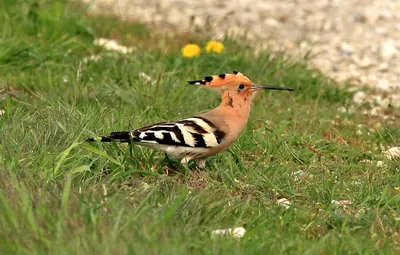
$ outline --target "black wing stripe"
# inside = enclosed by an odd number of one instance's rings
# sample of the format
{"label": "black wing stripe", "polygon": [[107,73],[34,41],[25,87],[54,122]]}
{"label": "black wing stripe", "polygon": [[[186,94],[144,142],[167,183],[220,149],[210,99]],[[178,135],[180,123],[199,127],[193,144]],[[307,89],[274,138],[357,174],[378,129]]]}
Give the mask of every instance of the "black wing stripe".
{"label": "black wing stripe", "polygon": [[199,125],[193,121],[189,120],[184,120],[177,122],[184,125],[184,126],[188,126],[193,128],[196,132],[201,134],[205,134],[208,132],[205,130]]}
{"label": "black wing stripe", "polygon": [[163,132],[162,135],[163,133],[163,138],[162,140],[158,140],[158,143],[162,144],[171,145],[180,145],[180,142],[178,142],[174,141],[171,135],[171,133],[167,132]]}
{"label": "black wing stripe", "polygon": [[138,130],[139,132],[143,132],[152,130],[157,131],[165,129],[171,128],[176,124],[172,123],[158,123],[158,124],[146,126],[139,129]]}
{"label": "black wing stripe", "polygon": [[165,131],[172,132],[174,127],[174,126],[154,126],[145,130],[139,130],[143,132],[154,131]]}
{"label": "black wing stripe", "polygon": [[184,137],[179,127],[178,126],[174,126],[172,131],[175,135],[178,140],[179,140],[181,145],[185,146],[186,145]]}
{"label": "black wing stripe", "polygon": [[149,133],[145,132],[145,136],[142,138],[141,139],[141,140],[150,141],[156,141],[156,138],[154,133],[148,132]]}
{"label": "black wing stripe", "polygon": [[218,144],[220,144],[222,140],[226,135],[226,133],[220,130],[217,130],[213,132],[213,133],[216,138]]}
{"label": "black wing stripe", "polygon": [[205,143],[203,135],[195,133],[192,133],[192,136],[195,141],[195,147],[200,147],[204,148],[207,147],[206,143]]}

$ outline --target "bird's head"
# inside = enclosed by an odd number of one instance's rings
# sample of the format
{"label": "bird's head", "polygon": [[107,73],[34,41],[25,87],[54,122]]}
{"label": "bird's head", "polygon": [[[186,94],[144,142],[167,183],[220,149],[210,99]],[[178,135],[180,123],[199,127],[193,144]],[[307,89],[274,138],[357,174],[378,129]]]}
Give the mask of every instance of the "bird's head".
{"label": "bird's head", "polygon": [[206,76],[204,79],[200,80],[188,81],[189,84],[205,86],[206,87],[224,92],[235,92],[239,94],[246,95],[253,94],[260,90],[282,90],[293,91],[293,89],[288,88],[269,85],[258,85],[253,83],[249,78],[245,76],[241,73],[233,70],[233,74],[222,74],[210,76]]}

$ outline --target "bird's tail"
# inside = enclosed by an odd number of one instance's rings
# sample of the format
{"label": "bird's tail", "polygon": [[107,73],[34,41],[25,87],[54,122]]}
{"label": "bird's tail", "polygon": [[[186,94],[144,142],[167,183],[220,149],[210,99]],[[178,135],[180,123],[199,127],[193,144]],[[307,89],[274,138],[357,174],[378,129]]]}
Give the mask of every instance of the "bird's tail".
{"label": "bird's tail", "polygon": [[113,132],[109,134],[111,135],[92,138],[87,139],[86,141],[89,142],[99,141],[104,142],[114,142],[129,143],[131,140],[130,132],[128,131],[123,131],[121,132]]}

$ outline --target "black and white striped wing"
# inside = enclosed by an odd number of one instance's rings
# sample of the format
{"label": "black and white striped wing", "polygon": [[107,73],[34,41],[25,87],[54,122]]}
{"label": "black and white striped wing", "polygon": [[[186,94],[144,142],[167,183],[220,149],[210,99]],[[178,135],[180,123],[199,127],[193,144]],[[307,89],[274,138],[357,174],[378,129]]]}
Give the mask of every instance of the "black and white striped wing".
{"label": "black and white striped wing", "polygon": [[146,145],[151,146],[151,144],[158,145],[177,146],[197,148],[210,148],[217,147],[223,140],[226,134],[222,131],[217,129],[217,127],[210,121],[202,117],[194,117],[175,122],[164,122],[144,127],[131,131],[131,136],[134,142],[137,142]]}

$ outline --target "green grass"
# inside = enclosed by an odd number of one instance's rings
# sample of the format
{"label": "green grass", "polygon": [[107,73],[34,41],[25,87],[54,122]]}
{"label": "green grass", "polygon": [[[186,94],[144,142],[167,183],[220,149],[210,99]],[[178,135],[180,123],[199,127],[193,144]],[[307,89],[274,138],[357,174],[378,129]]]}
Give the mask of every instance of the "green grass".
{"label": "green grass", "polygon": [[[398,254],[400,250],[400,188],[399,162],[386,160],[382,152],[384,147],[400,142],[400,123],[371,118],[361,114],[363,108],[356,106],[354,113],[338,112],[338,107],[351,107],[351,95],[317,71],[308,69],[306,63],[296,62],[263,52],[254,57],[252,47],[228,38],[224,40],[225,50],[223,54],[204,54],[194,59],[184,59],[179,50],[186,42],[194,42],[204,46],[208,36],[201,34],[164,37],[141,24],[121,22],[114,18],[88,15],[82,6],[58,1],[4,1],[0,2],[0,71],[0,106],[5,112],[0,118],[0,254],[301,254]],[[234,70],[241,71],[255,82],[289,86],[297,90],[292,93],[273,91],[257,96],[248,125],[240,138],[229,150],[209,160],[205,171],[183,175],[168,171],[162,153],[139,147],[133,147],[133,156],[129,155],[127,148],[118,144],[88,145],[82,142],[85,138],[141,126],[164,120],[177,120],[219,105],[219,94],[189,85],[184,81]],[[126,45],[135,47],[133,54],[123,55],[93,45],[93,39],[101,37],[114,38]],[[244,226],[248,233],[240,240],[210,237],[213,229]],[[289,199],[293,205],[287,211],[276,203],[281,196]],[[332,206],[331,200],[351,200],[352,204],[345,208]],[[139,76],[142,71],[152,77],[156,83],[151,84]],[[383,161],[386,166],[380,167],[362,160]],[[93,55],[101,56],[97,62],[82,60]]]}

